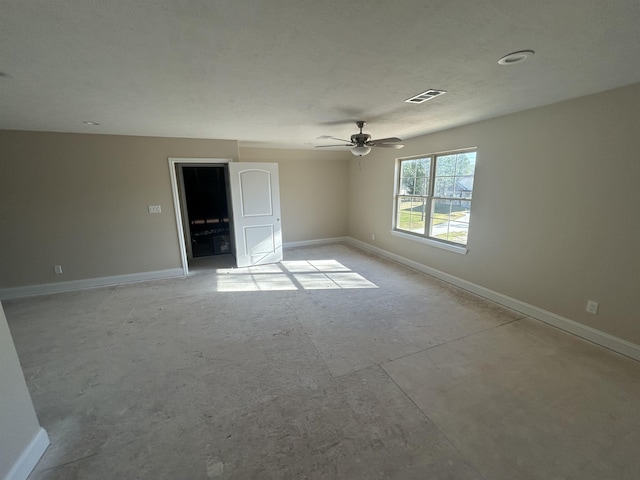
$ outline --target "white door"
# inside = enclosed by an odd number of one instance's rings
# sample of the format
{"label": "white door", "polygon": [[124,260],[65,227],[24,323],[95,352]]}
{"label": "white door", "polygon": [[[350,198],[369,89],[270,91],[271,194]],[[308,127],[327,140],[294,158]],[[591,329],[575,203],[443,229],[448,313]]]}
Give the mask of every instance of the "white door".
{"label": "white door", "polygon": [[280,210],[278,164],[264,163],[232,162],[228,164],[229,170],[229,184],[231,195],[232,216],[236,260],[237,266],[241,267],[280,262],[283,258]]}

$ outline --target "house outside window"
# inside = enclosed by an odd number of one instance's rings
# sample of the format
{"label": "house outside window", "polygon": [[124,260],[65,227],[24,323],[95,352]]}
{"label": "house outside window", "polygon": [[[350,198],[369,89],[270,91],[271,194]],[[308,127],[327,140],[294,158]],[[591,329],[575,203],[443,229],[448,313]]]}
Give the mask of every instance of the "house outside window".
{"label": "house outside window", "polygon": [[426,155],[398,160],[396,184],[394,230],[449,245],[463,247],[467,245],[470,221],[476,158],[476,149],[465,150]]}

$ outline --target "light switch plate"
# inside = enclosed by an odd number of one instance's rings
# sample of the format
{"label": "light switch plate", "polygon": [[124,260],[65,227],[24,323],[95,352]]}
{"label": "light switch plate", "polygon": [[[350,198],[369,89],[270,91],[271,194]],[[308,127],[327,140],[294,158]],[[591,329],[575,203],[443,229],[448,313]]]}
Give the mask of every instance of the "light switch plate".
{"label": "light switch plate", "polygon": [[149,205],[148,208],[149,213],[161,213],[161,206],[159,205]]}

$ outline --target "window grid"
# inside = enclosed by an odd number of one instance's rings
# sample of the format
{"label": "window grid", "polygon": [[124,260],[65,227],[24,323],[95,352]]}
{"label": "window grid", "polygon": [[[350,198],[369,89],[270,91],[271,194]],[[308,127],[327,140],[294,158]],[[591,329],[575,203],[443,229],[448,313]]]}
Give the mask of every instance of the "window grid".
{"label": "window grid", "polygon": [[416,158],[399,160],[399,169],[395,210],[396,217],[394,229],[454,245],[467,245],[475,168],[476,150],[469,150],[429,155]]}

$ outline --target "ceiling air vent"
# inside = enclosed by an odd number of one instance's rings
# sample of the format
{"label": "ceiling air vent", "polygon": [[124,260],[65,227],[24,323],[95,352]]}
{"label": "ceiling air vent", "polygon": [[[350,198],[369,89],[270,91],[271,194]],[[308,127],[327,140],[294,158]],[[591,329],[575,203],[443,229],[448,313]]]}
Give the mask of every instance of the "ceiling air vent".
{"label": "ceiling air vent", "polygon": [[433,89],[429,89],[429,90],[414,96],[404,101],[408,103],[419,104],[436,97],[441,95],[447,93],[446,91],[442,90]]}

